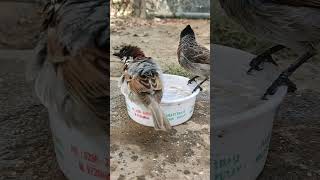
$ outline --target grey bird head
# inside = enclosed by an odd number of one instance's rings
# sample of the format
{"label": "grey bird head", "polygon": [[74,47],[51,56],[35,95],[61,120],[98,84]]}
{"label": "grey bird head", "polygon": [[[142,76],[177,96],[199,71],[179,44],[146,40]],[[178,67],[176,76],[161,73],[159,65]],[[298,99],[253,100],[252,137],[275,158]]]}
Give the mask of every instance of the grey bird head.
{"label": "grey bird head", "polygon": [[137,75],[143,77],[150,77],[154,75],[154,74],[158,74],[158,70],[159,72],[160,70],[157,64],[150,58],[149,58],[145,57],[147,58],[141,59],[142,60],[132,62],[129,66],[128,70],[129,74],[134,76]]}
{"label": "grey bird head", "polygon": [[195,34],[193,30],[190,25],[188,25],[181,31],[180,38],[182,38],[188,35],[195,36]]}

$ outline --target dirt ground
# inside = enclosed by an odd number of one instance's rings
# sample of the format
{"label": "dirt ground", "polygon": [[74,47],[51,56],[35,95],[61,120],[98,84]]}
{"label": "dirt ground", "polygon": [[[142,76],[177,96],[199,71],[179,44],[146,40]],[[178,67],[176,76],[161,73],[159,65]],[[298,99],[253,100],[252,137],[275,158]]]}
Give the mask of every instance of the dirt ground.
{"label": "dirt ground", "polygon": [[319,152],[320,146],[320,115],[319,110],[320,106],[319,102],[320,98],[320,93],[310,89],[308,90],[301,90],[294,94],[289,94],[281,106],[279,113],[274,122],[274,126],[268,158],[263,172],[258,180],[282,179],[305,180],[316,180],[320,179],[320,156]]}
{"label": "dirt ground", "polygon": [[[24,66],[26,61],[31,57],[31,51],[12,51],[8,50],[4,51],[0,50],[0,108],[0,130],[1,134],[0,139],[0,180],[7,180],[11,179],[16,180],[64,180],[63,176],[58,169],[53,150],[52,140],[49,125],[47,111],[33,95],[32,87],[25,82],[25,70]],[[5,53],[6,57],[2,57]]]}
{"label": "dirt ground", "polygon": [[[151,20],[131,19],[115,19],[111,18],[111,54],[123,44],[129,44],[138,46],[145,51],[146,56],[152,56],[159,64],[164,72],[178,74],[187,75],[187,73],[182,69],[178,63],[176,51],[179,43],[180,32],[186,25],[190,24],[194,28],[197,38],[200,43],[210,49],[210,38],[209,34],[210,24],[209,20],[189,20],[167,19],[155,19]],[[115,57],[111,55],[111,76],[120,76],[121,70],[121,62]]]}
{"label": "dirt ground", "polygon": [[32,58],[32,53],[30,50],[36,44],[38,36],[36,32],[38,32],[40,27],[40,21],[39,16],[40,8],[31,4],[11,3],[1,3],[0,4],[0,99],[0,130],[1,134],[0,139],[0,179],[3,180],[66,180],[59,170],[53,150],[52,138],[50,132],[47,111],[34,96],[31,85],[26,82],[25,77],[25,63]]}
{"label": "dirt ground", "polygon": [[30,49],[34,47],[37,41],[39,33],[35,33],[40,30],[41,24],[40,17],[42,8],[40,6],[30,3],[10,3],[0,2],[0,48],[7,49]]}

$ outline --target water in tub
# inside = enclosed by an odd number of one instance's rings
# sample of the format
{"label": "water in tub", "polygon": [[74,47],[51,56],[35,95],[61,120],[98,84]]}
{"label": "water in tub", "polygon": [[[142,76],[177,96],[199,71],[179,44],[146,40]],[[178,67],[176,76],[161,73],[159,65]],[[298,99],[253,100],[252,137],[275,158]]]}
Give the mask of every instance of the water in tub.
{"label": "water in tub", "polygon": [[162,101],[166,101],[171,100],[169,101],[175,100],[186,97],[190,96],[192,93],[193,88],[194,90],[195,85],[194,83],[189,85],[186,83],[188,83],[187,80],[183,79],[180,80],[173,76],[166,76],[166,78],[162,78],[164,85],[164,90],[163,94]]}
{"label": "water in tub", "polygon": [[169,100],[174,100],[186,97],[191,95],[192,94],[192,90],[191,90],[185,86],[177,84],[167,84],[167,86],[165,86],[163,95],[162,100],[166,101]]}

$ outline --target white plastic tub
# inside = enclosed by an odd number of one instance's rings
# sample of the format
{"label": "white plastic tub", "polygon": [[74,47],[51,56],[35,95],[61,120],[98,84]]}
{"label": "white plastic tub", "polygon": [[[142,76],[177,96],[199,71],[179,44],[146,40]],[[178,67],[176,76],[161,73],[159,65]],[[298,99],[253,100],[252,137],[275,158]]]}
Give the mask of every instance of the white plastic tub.
{"label": "white plastic tub", "polygon": [[[175,126],[183,123],[187,121],[191,118],[193,114],[196,97],[200,91],[198,88],[195,92],[191,94],[192,90],[196,87],[196,82],[189,85],[187,84],[189,79],[185,77],[174,75],[167,74],[163,74],[162,78],[164,85],[164,94],[163,98],[161,102],[161,107],[167,118],[172,126]],[[151,113],[145,106],[136,103],[132,101],[128,98],[123,85],[121,91],[125,98],[128,113],[131,118],[138,123],[147,126],[154,127],[153,120]],[[187,92],[190,92],[190,95],[183,97],[175,98],[174,96],[166,97],[166,91],[173,87],[177,87],[181,88]]]}
{"label": "white plastic tub", "polygon": [[80,106],[71,99],[68,94],[63,81],[56,74],[54,67],[50,62],[46,62],[39,71],[35,83],[35,92],[43,104],[47,107],[49,114],[49,121],[52,134],[55,152],[57,161],[61,170],[69,180],[104,180],[109,179],[109,172],[107,168],[109,165],[109,154],[107,129],[101,125],[101,123],[93,113],[84,106]]}
{"label": "white plastic tub", "polygon": [[109,161],[107,158],[108,148],[107,132],[97,129],[95,135],[91,135],[78,129],[74,128],[69,128],[65,122],[64,116],[63,116],[58,112],[49,109],[50,121],[50,125],[52,132],[53,139],[57,161],[59,165],[61,170],[64,174],[69,180],[105,180],[109,179],[109,172],[107,169]]}
{"label": "white plastic tub", "polygon": [[[211,176],[211,180],[255,180],[259,175],[263,169],[266,161],[272,132],[273,121],[279,106],[285,96],[287,91],[287,87],[280,87],[275,96],[269,96],[269,100],[265,101],[253,98],[252,102],[238,101],[227,96],[219,101],[219,97],[215,97],[215,90],[213,88],[213,95],[212,99],[213,109],[211,116],[213,116],[211,143],[212,152],[211,156],[212,160],[211,165],[213,169]],[[251,88],[256,86],[259,97],[264,93],[266,89],[279,74],[273,65],[266,65],[264,70],[259,72],[254,72],[253,76],[245,75],[249,61],[255,56],[242,51],[217,45],[213,45],[214,58],[213,69],[215,76],[213,79],[213,86],[219,85],[227,90],[240,86],[247,88]],[[228,109],[226,103],[226,112],[220,113],[224,108],[220,107],[223,102],[227,102],[234,109]],[[243,77],[249,79],[248,82],[244,82]],[[237,97],[231,93],[230,93],[230,96]],[[217,90],[216,94],[220,94]],[[240,93],[238,96],[244,95]],[[235,110],[239,107],[239,111]],[[244,107],[242,110],[240,107]]]}

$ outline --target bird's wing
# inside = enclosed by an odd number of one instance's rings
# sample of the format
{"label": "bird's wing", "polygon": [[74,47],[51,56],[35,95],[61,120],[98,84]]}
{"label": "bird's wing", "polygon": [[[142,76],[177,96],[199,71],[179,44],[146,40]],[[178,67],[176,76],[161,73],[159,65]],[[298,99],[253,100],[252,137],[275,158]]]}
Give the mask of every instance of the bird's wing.
{"label": "bird's wing", "polygon": [[162,97],[162,93],[163,87],[162,82],[160,76],[160,71],[159,73],[153,63],[149,60],[145,61],[138,62],[134,62],[129,66],[129,71],[125,76],[128,83],[131,91],[138,95],[144,104],[148,105],[150,100],[147,97],[147,95],[153,95],[158,102],[160,102]]}
{"label": "bird's wing", "polygon": [[274,3],[275,3],[291,6],[303,7],[307,7],[320,8],[320,0],[270,0]]}
{"label": "bird's wing", "polygon": [[108,61],[106,54],[100,52],[95,49],[80,49],[78,55],[70,57],[66,57],[66,61],[60,65],[62,71],[65,84],[71,96],[78,102],[83,103],[93,111],[96,115],[102,119],[107,119],[107,114],[105,109],[107,106],[107,99],[109,95],[109,87],[107,83],[107,79],[109,79],[109,72],[106,66]]}
{"label": "bird's wing", "polygon": [[210,52],[207,48],[200,46],[190,46],[182,51],[184,58],[187,58],[190,62],[191,63],[208,64],[210,64]]}
{"label": "bird's wing", "polygon": [[154,92],[155,91],[162,90],[162,84],[159,76],[158,75],[154,75],[150,77],[136,76],[132,77],[132,78],[129,82],[131,89],[138,94],[146,93],[150,93],[150,94]]}
{"label": "bird's wing", "polygon": [[149,95],[153,95],[159,104],[160,100],[161,102],[162,94],[162,84],[161,84],[159,76],[155,76],[150,78],[143,78],[139,76],[135,77],[129,82],[129,84],[130,90],[140,97],[139,98],[142,102],[143,104],[147,105],[151,104],[150,103]]}

